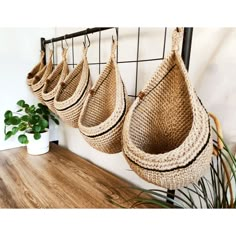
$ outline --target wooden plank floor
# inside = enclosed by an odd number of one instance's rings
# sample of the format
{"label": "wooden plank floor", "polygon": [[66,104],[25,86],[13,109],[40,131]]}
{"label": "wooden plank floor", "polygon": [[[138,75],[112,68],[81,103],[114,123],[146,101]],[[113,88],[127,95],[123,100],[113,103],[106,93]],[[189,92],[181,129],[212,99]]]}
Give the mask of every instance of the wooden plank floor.
{"label": "wooden plank floor", "polygon": [[[129,184],[108,172],[81,158],[69,151],[52,143],[50,152],[46,154],[38,156],[32,156],[27,153],[25,147],[8,150],[0,152],[0,207],[3,208],[113,208],[117,207],[108,200],[110,199],[126,207],[130,207],[132,203],[124,203],[124,200],[130,199],[137,194],[136,190],[126,188]],[[150,207],[150,205],[142,205],[138,207]]]}

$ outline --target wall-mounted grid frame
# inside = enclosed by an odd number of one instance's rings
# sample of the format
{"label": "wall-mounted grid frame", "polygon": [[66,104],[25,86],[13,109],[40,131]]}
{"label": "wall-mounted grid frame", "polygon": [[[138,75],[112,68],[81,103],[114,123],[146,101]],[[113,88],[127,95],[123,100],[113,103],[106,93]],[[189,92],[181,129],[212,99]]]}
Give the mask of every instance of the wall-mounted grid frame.
{"label": "wall-mounted grid frame", "polygon": [[[106,64],[106,62],[101,62],[101,54],[102,32],[106,30],[116,29],[118,45],[117,50],[117,64],[130,63],[136,63],[135,87],[135,90],[134,94],[129,94],[130,97],[136,98],[138,93],[138,73],[139,63],[143,62],[152,61],[159,61],[164,59],[165,55],[166,44],[167,32],[167,28],[164,29],[163,42],[162,56],[155,58],[141,59],[139,58],[140,46],[140,35],[141,29],[139,26],[137,33],[137,41],[136,50],[137,48],[136,60],[119,60],[119,27],[103,27],[99,28],[98,27],[94,28],[89,28],[85,30],[69,34],[50,39],[41,38],[41,50],[45,52],[44,62],[46,65],[46,44],[52,44],[53,51],[55,47],[54,43],[60,41],[63,47],[63,41],[66,40],[71,39],[72,63],[67,63],[74,68],[76,64],[74,56],[75,55],[74,48],[74,38],[84,36],[84,41],[86,44],[87,35],[95,33],[99,33],[98,62],[90,62],[89,65],[99,65],[99,75],[101,71],[101,65]],[[184,33],[182,47],[182,51],[181,55],[188,71],[190,62],[191,50],[192,38],[193,28],[184,28]],[[168,190],[167,195],[170,199],[174,199],[175,191],[173,190]],[[57,64],[55,58],[55,54],[53,54],[53,63],[55,67]],[[173,203],[170,200],[169,203]]]}
{"label": "wall-mounted grid frame", "polygon": [[[136,55],[136,60],[119,60],[119,28],[115,27],[104,27],[100,28],[89,28],[85,30],[76,32],[71,34],[68,34],[54,38],[50,39],[41,38],[41,49],[46,53],[46,44],[52,44],[52,48],[54,51],[56,42],[60,42],[63,47],[63,41],[71,39],[71,44],[70,48],[72,57],[72,63],[67,63],[74,68],[79,62],[75,62],[74,38],[84,36],[84,43],[87,39],[86,35],[92,34],[94,33],[98,33],[98,39],[99,43],[98,52],[98,62],[89,62],[89,65],[98,65],[99,75],[101,71],[101,65],[107,64],[105,63],[107,62],[101,61],[101,53],[102,35],[103,31],[107,30],[116,29],[118,45],[117,50],[117,64],[124,64],[135,63],[136,70],[135,75],[135,86],[134,93],[128,95],[131,97],[136,98],[138,93],[138,89],[139,67],[140,63],[144,62],[155,61],[160,61],[164,59],[165,55],[166,44],[167,32],[167,28],[164,29],[163,40],[162,55],[159,57],[143,59],[139,59],[140,45],[140,34],[142,29],[139,27],[137,31],[137,36]],[[184,33],[182,49],[182,57],[186,65],[188,70],[190,58],[191,43],[192,35],[193,28],[184,28]],[[55,52],[53,55],[53,63],[55,67],[57,65],[55,57]],[[46,65],[46,55],[44,61]]]}

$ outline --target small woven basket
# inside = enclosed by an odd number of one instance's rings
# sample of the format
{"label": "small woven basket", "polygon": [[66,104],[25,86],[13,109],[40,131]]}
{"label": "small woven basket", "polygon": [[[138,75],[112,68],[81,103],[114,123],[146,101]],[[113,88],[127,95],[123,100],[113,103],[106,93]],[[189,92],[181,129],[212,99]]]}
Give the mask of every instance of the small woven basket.
{"label": "small woven basket", "polygon": [[36,74],[43,69],[44,71],[46,68],[44,64],[44,57],[45,53],[42,51],[41,50],[41,55],[39,63],[34,66],[32,70],[28,73],[26,81],[28,86],[30,86],[31,87],[33,80]]}
{"label": "small woven basket", "polygon": [[82,107],[86,97],[87,96],[92,84],[90,77],[90,73],[87,58],[87,48],[84,47],[83,58],[79,64],[75,67],[73,71],[68,74],[64,81],[60,83],[54,101],[54,105],[56,112],[63,121],[74,128],[78,128],[78,121]]}
{"label": "small woven basket", "polygon": [[115,53],[117,45],[117,41],[113,41],[111,54],[110,59],[91,90],[84,104],[79,121],[79,128],[86,141],[94,148],[102,152],[109,153],[119,153],[122,149],[121,144],[121,140],[123,124],[125,116],[128,110],[130,104],[125,87],[121,78],[115,58]]}
{"label": "small woven basket", "polygon": [[209,169],[213,148],[209,118],[209,115],[201,103],[189,81],[187,71],[178,50],[180,41],[183,35],[183,28],[178,28],[173,32],[172,41],[172,51],[166,59],[162,63],[155,74],[146,85],[130,108],[125,120],[123,132],[123,153],[131,168],[141,177],[147,181],[168,189],[177,189],[197,181]]}
{"label": "small woven basket", "polygon": [[67,75],[68,75],[69,71],[68,65],[66,61],[66,56],[68,49],[64,48],[62,54],[62,58],[63,58],[62,62],[57,65],[57,66],[53,71],[48,77],[45,82],[45,84],[42,90],[42,97],[44,102],[52,112],[57,113],[55,108],[54,105],[54,99],[59,88],[60,83],[63,82]]}
{"label": "small woven basket", "polygon": [[44,104],[44,102],[42,96],[42,90],[45,84],[45,82],[49,75],[52,73],[53,69],[53,64],[52,59],[53,51],[50,50],[50,52],[49,61],[47,65],[35,75],[33,80],[32,83],[31,87],[34,94],[39,100],[40,102]]}

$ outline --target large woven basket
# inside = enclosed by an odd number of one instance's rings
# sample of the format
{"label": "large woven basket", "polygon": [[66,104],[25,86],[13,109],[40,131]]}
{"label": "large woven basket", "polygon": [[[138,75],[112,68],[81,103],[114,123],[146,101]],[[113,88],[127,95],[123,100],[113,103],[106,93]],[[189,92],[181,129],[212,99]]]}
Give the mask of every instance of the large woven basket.
{"label": "large woven basket", "polygon": [[87,48],[84,48],[83,57],[81,61],[74,69],[74,70],[69,73],[63,82],[61,82],[57,91],[54,101],[54,105],[56,112],[63,121],[74,128],[78,128],[78,121],[82,107],[86,97],[87,96],[92,84],[90,77],[90,73],[87,58]]}
{"label": "large woven basket", "polygon": [[40,102],[44,104],[44,102],[42,96],[42,90],[45,84],[45,82],[49,75],[52,73],[53,69],[53,64],[52,59],[53,51],[50,50],[49,61],[45,67],[45,69],[40,70],[34,77],[31,87],[34,94],[39,100]]}
{"label": "large woven basket", "polygon": [[208,170],[211,159],[213,148],[210,125],[209,120],[209,116],[195,92],[189,81],[187,71],[178,50],[180,41],[183,35],[183,29],[179,28],[173,32],[172,41],[172,51],[166,59],[162,63],[154,75],[139,94],[139,95],[131,107],[126,117],[123,132],[123,153],[131,168],[141,177],[151,183],[170,189],[177,189],[197,181]]}
{"label": "large woven basket", "polygon": [[35,76],[38,72],[42,70],[43,71],[45,71],[46,68],[44,64],[44,57],[45,53],[42,51],[41,50],[41,54],[39,63],[34,66],[32,70],[28,73],[26,81],[28,86],[30,86],[31,87],[33,80]]}
{"label": "large woven basket", "polygon": [[68,65],[66,61],[66,54],[68,50],[69,49],[64,48],[62,54],[62,58],[63,58],[62,62],[57,65],[57,66],[53,71],[48,77],[45,82],[45,84],[42,90],[42,97],[44,102],[52,112],[56,113],[56,110],[54,106],[54,99],[59,88],[60,82],[63,82],[67,75],[68,75],[69,71]]}
{"label": "large woven basket", "polygon": [[100,151],[107,153],[117,153],[122,150],[121,143],[122,130],[123,126],[124,119],[129,107],[130,103],[128,99],[127,93],[120,75],[117,64],[115,60],[115,53],[117,45],[117,41],[113,41],[111,55],[109,60],[99,78],[94,85],[89,94],[84,104],[79,121],[79,128],[86,141],[94,148]]}

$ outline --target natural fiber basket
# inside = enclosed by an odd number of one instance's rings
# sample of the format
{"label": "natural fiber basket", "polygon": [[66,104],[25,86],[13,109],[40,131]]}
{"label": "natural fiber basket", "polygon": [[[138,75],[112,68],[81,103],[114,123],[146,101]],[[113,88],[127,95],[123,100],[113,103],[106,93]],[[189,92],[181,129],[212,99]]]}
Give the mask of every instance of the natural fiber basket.
{"label": "natural fiber basket", "polygon": [[28,86],[31,86],[35,75],[40,71],[43,69],[44,71],[46,68],[44,64],[44,57],[45,53],[42,51],[41,50],[41,54],[39,63],[34,66],[32,70],[28,73],[27,78],[27,80],[26,81]]}
{"label": "natural fiber basket", "polygon": [[141,177],[151,183],[170,189],[176,189],[197,181],[209,169],[213,148],[210,125],[209,120],[209,116],[195,92],[189,81],[187,71],[178,50],[180,41],[183,35],[183,29],[179,28],[173,32],[172,41],[172,51],[166,59],[162,63],[154,75],[139,94],[139,95],[131,107],[126,117],[123,132],[123,153],[131,168]]}
{"label": "natural fiber basket", "polygon": [[44,102],[52,112],[56,113],[56,110],[54,106],[54,99],[55,97],[61,81],[62,83],[68,74],[69,72],[69,70],[68,65],[66,61],[66,56],[68,49],[64,48],[62,54],[62,58],[63,58],[62,62],[57,65],[57,66],[53,71],[48,77],[45,82],[45,84],[42,90],[42,97]]}
{"label": "natural fiber basket", "polygon": [[73,71],[68,74],[64,81],[60,83],[57,93],[54,100],[54,105],[56,112],[63,121],[74,128],[78,127],[78,121],[82,106],[89,91],[91,87],[92,82],[91,84],[90,73],[87,58],[87,48],[84,47],[83,57],[80,63],[75,67]]}
{"label": "natural fiber basket", "polygon": [[44,102],[42,96],[42,90],[45,84],[45,82],[49,75],[52,73],[53,69],[53,64],[52,59],[53,51],[50,50],[49,60],[48,64],[44,67],[46,68],[41,70],[34,76],[31,87],[34,94],[39,100],[40,102],[44,104]]}
{"label": "natural fiber basket", "polygon": [[84,104],[79,121],[79,128],[86,141],[93,147],[98,150],[107,153],[117,153],[121,151],[121,136],[123,125],[124,119],[130,104],[128,98],[127,93],[120,75],[117,64],[115,58],[115,53],[117,45],[117,41],[113,41],[111,54],[110,59],[106,65],[105,68],[91,90]]}

